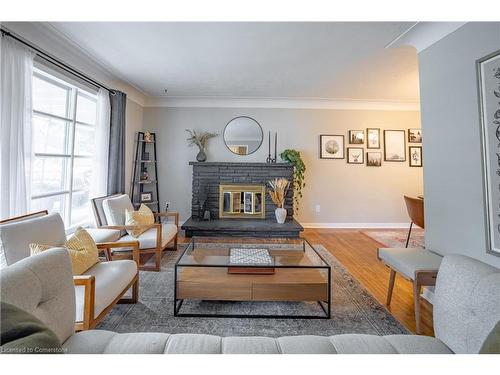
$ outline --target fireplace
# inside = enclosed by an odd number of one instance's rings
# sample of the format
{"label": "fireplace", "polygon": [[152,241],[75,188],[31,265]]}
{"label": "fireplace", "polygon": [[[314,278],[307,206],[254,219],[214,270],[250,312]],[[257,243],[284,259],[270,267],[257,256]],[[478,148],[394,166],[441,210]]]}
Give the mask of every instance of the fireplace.
{"label": "fireplace", "polygon": [[[284,207],[287,211],[287,221],[283,224],[277,224],[275,216],[275,206],[266,190],[266,185],[269,180],[282,177],[288,179],[293,187],[293,165],[286,163],[264,163],[206,162],[189,162],[193,168],[191,217],[181,226],[187,237],[196,236],[240,236],[263,237],[298,237],[303,228],[293,217],[293,189],[289,189],[285,199]],[[210,220],[206,220],[205,210],[209,212]]]}
{"label": "fireplace", "polygon": [[261,219],[265,219],[266,216],[265,199],[266,190],[264,185],[252,184],[254,185],[224,184],[219,184],[219,219],[233,219],[238,218]]}

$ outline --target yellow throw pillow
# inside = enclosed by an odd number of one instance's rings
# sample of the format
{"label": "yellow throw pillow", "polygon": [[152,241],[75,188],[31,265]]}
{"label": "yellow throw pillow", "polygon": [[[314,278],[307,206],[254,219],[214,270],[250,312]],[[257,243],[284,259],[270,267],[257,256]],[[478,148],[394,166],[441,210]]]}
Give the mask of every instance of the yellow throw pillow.
{"label": "yellow throw pillow", "polygon": [[[99,262],[98,251],[95,241],[85,229],[78,227],[72,237],[64,243],[64,247],[66,247],[70,256],[74,275],[80,275]],[[29,245],[31,251],[31,255],[34,255],[54,247],[54,246],[33,243]]]}
{"label": "yellow throw pillow", "polygon": [[[151,225],[155,223],[154,215],[150,208],[142,203],[138,211],[133,211],[125,210],[125,225]],[[148,229],[146,228],[142,228],[144,229],[126,230],[130,235],[136,238],[138,237]]]}

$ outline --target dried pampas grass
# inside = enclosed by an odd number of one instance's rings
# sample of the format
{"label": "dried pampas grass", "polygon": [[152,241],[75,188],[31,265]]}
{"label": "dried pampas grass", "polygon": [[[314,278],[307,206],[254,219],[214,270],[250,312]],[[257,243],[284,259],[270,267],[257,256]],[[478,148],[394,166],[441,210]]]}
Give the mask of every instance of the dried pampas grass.
{"label": "dried pampas grass", "polygon": [[288,190],[290,184],[288,180],[284,178],[277,178],[267,182],[272,190],[268,191],[273,202],[276,206],[280,208],[284,208],[285,197]]}

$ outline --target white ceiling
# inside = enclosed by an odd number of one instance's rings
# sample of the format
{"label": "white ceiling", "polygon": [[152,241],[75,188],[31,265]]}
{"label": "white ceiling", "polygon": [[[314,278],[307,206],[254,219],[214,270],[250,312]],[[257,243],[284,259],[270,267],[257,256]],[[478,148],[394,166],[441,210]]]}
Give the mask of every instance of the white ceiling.
{"label": "white ceiling", "polygon": [[384,47],[412,26],[413,22],[289,23],[194,23],[164,22],[160,23],[86,22],[54,22],[50,24],[119,78],[128,82],[150,96],[164,96],[164,88],[168,89],[167,97],[236,97],[267,98],[313,98],[406,101],[419,101],[417,54],[415,48],[405,47],[385,49]]}

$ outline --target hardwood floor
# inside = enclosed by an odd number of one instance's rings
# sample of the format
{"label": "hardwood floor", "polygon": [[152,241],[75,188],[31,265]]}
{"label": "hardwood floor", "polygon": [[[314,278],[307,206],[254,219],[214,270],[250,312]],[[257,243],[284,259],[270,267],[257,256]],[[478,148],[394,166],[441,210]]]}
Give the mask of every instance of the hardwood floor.
{"label": "hardwood floor", "polygon": [[[302,234],[312,245],[320,244],[330,251],[359,282],[385,307],[390,271],[376,257],[377,248],[381,246],[378,242],[363,234],[361,229],[306,229]],[[413,332],[415,332],[415,325],[413,301],[413,290],[412,283],[397,275],[391,303],[388,309],[400,322]],[[432,305],[423,299],[421,303],[421,328],[424,335],[434,336],[432,321]]]}
{"label": "hardwood floor", "polygon": [[[336,257],[353,276],[385,307],[389,277],[389,269],[380,262],[376,257],[377,248],[382,246],[378,242],[363,234],[361,229],[306,229],[302,235],[312,244],[321,244]],[[387,308],[400,322],[413,332],[415,332],[415,325],[413,301],[413,290],[412,283],[397,275],[392,298],[391,306]],[[432,315],[432,306],[426,301],[421,301],[421,328],[424,335],[433,336]],[[188,243],[189,239],[180,236],[179,243]]]}

